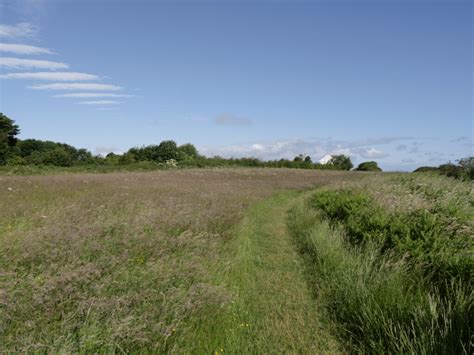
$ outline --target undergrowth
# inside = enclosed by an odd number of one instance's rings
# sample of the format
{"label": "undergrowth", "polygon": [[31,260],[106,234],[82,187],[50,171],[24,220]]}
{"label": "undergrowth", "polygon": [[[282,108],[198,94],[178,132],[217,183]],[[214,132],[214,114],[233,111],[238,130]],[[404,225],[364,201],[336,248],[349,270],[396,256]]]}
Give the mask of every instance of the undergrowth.
{"label": "undergrowth", "polygon": [[363,246],[354,247],[347,242],[343,228],[333,226],[317,210],[301,207],[291,210],[288,222],[289,230],[305,260],[307,276],[314,292],[325,310],[326,320],[335,327],[335,333],[351,352],[371,353],[454,354],[470,353],[472,349],[470,343],[470,321],[473,315],[472,293],[458,283],[450,283],[449,299],[445,297],[431,287],[430,282],[412,262],[389,253],[381,253],[382,247],[376,242],[367,243]]}
{"label": "undergrowth", "polygon": [[[307,277],[312,288],[324,307],[327,320],[337,328],[335,332],[351,351],[369,353],[455,354],[472,353],[473,343],[471,325],[474,315],[472,283],[473,275],[472,212],[471,195],[468,185],[445,184],[445,180],[418,180],[409,176],[392,176],[366,186],[362,184],[350,184],[342,188],[322,190],[313,195],[306,204],[292,210],[289,215],[288,227],[307,266]],[[400,197],[390,191],[403,191]]]}

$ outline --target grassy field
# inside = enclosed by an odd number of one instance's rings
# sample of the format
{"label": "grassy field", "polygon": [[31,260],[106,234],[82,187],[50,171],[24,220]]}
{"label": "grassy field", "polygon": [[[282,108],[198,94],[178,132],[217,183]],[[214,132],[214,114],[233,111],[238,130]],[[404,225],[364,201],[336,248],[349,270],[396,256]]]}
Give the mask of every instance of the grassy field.
{"label": "grassy field", "polygon": [[[434,176],[406,174],[375,174],[283,169],[192,169],[135,173],[131,172],[104,174],[60,174],[45,176],[0,176],[0,349],[8,351],[85,352],[113,352],[152,351],[163,353],[278,353],[357,352],[432,353],[450,348],[469,353],[472,316],[472,226],[474,206],[472,184]],[[438,346],[441,340],[448,344],[443,348]]]}

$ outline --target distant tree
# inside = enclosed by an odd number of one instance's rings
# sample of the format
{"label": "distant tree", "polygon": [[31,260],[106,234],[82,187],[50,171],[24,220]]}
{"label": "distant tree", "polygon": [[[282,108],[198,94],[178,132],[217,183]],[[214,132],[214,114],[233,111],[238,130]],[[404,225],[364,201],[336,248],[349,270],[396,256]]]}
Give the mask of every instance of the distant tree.
{"label": "distant tree", "polygon": [[337,169],[344,170],[348,170],[352,169],[353,165],[353,164],[349,156],[343,155],[335,155],[333,156],[332,156],[328,163],[328,165],[330,165]]}
{"label": "distant tree", "polygon": [[52,150],[48,151],[44,156],[43,163],[47,165],[53,165],[63,167],[67,167],[72,166],[74,162],[70,151],[69,151],[64,147],[58,146]]}
{"label": "distant tree", "polygon": [[74,159],[76,163],[81,164],[88,164],[93,162],[94,160],[92,154],[87,150],[83,148],[77,150],[74,148],[75,151],[73,155],[73,159]]}
{"label": "distant tree", "polygon": [[178,148],[178,160],[194,159],[198,158],[198,152],[196,148],[193,144],[189,143],[181,145]]}
{"label": "distant tree", "polygon": [[157,153],[157,161],[164,162],[171,159],[175,159],[175,161],[178,157],[178,148],[176,142],[172,140],[166,140],[168,141],[163,141],[158,145],[156,153]]}
{"label": "distant tree", "polygon": [[449,177],[460,178],[464,175],[464,172],[462,167],[458,165],[448,162],[448,163],[440,165],[437,170],[443,175],[445,175]]}
{"label": "distant tree", "polygon": [[2,113],[0,113],[0,166],[6,163],[7,159],[12,152],[12,148],[16,145],[17,141],[16,137],[20,132],[18,125],[16,125],[14,121]]}
{"label": "distant tree", "polygon": [[292,160],[295,162],[302,162],[304,160],[304,156],[301,154],[297,156]]}
{"label": "distant tree", "polygon": [[474,180],[474,156],[471,156],[460,159],[458,162],[459,166],[463,169],[466,175],[469,179]]}
{"label": "distant tree", "polygon": [[413,172],[439,172],[439,171],[438,167],[427,166],[424,166],[416,168]]}
{"label": "distant tree", "polygon": [[354,170],[361,171],[382,171],[382,169],[378,166],[377,162],[373,161],[369,161],[361,163],[360,163],[356,169]]}
{"label": "distant tree", "polygon": [[306,156],[304,160],[304,162],[308,163],[312,163],[312,160],[310,156]]}

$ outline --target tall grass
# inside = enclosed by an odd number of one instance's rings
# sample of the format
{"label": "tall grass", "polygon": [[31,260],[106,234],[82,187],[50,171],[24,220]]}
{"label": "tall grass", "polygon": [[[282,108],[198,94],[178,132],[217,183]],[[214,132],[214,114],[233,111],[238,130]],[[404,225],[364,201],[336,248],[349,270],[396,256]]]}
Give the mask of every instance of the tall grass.
{"label": "tall grass", "polygon": [[470,322],[473,318],[473,293],[458,284],[452,286],[450,299],[444,298],[429,286],[429,282],[417,268],[406,260],[389,254],[381,254],[378,243],[366,243],[364,247],[352,247],[346,242],[342,228],[332,226],[318,211],[303,205],[290,211],[288,222],[289,230],[306,262],[306,272],[313,289],[324,307],[327,320],[335,326],[335,332],[351,351],[365,353],[452,354],[470,353],[472,349],[469,338],[471,334]]}

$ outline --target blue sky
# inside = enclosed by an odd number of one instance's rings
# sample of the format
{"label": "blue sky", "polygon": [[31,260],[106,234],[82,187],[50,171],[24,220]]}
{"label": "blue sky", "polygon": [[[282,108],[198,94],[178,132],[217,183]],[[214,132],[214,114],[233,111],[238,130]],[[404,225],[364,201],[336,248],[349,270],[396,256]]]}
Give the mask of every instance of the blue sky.
{"label": "blue sky", "polygon": [[377,160],[384,169],[409,170],[421,165],[436,165],[473,154],[473,6],[471,1],[454,0],[302,1],[178,1],[109,0],[82,1],[1,0],[0,5],[0,111],[17,121],[22,130],[20,138],[35,138],[59,141],[90,149],[94,153],[121,152],[133,146],[158,143],[165,139],[194,143],[203,154],[231,156],[255,156],[265,159],[289,158],[303,152],[316,160],[328,153],[350,154],[354,161]]}

